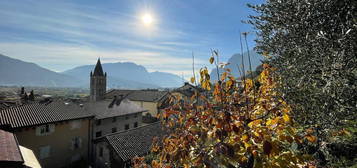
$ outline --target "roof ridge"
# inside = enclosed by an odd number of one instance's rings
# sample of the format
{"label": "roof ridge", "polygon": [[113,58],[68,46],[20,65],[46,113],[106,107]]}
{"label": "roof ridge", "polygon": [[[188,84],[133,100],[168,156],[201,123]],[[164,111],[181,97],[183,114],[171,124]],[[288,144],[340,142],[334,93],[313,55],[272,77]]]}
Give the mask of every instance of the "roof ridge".
{"label": "roof ridge", "polygon": [[110,136],[112,136],[118,134],[127,132],[135,130],[140,128],[144,128],[150,126],[161,123],[162,122],[159,121],[145,125],[130,129],[117,132],[108,134],[104,136],[106,138]]}

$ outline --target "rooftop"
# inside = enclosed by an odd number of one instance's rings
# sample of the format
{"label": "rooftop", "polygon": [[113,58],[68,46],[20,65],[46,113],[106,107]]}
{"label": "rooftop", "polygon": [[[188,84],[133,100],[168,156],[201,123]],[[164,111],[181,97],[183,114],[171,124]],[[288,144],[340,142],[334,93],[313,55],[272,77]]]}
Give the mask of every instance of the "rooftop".
{"label": "rooftop", "polygon": [[127,99],[119,100],[120,99],[115,99],[110,101],[108,100],[99,101],[95,102],[89,102],[85,104],[84,105],[85,110],[94,115],[96,119],[101,119],[113,117],[117,116],[121,116],[131,114],[143,112],[147,111],[134,103]]}
{"label": "rooftop", "polygon": [[153,102],[157,102],[161,100],[167,93],[168,95],[168,91],[150,90],[123,90],[113,89],[105,94],[105,98],[108,99],[108,98],[112,98],[115,96],[123,95],[123,96],[127,95],[127,98],[133,101],[140,101]]}
{"label": "rooftop", "polygon": [[26,104],[21,106],[11,107],[0,111],[0,125],[4,125],[9,124],[13,128],[24,127],[56,122],[76,119],[92,117],[93,115],[87,112],[81,107],[75,104],[68,103],[62,102],[52,102],[48,103],[36,103]]}
{"label": "rooftop", "polygon": [[0,162],[16,162],[23,163],[24,161],[22,157],[18,143],[16,138],[14,134],[10,132],[5,131],[0,129]]}
{"label": "rooftop", "polygon": [[160,122],[156,122],[156,123],[151,124],[132,129],[125,131],[112,134],[102,137],[108,142],[110,146],[120,158],[124,161],[131,159],[136,156],[142,156],[146,154],[150,151],[153,138],[156,137],[160,137],[163,135],[164,131],[162,130]]}

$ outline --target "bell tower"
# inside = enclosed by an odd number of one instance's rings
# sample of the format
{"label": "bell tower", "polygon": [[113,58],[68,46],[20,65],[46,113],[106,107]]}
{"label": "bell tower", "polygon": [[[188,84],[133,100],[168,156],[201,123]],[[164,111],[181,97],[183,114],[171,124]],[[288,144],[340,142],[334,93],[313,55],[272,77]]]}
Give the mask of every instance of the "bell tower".
{"label": "bell tower", "polygon": [[91,70],[90,75],[90,100],[93,101],[97,101],[102,100],[104,99],[104,95],[106,92],[106,80],[107,74],[105,73],[103,73],[102,65],[101,64],[100,59],[99,57],[93,73],[92,72]]}

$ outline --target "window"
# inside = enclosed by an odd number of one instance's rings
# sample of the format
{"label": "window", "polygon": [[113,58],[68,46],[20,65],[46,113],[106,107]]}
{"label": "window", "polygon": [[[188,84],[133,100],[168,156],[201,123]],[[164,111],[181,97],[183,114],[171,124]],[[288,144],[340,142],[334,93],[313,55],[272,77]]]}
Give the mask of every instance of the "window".
{"label": "window", "polygon": [[134,114],[134,118],[137,118],[138,116],[138,114]]}
{"label": "window", "polygon": [[96,121],[96,125],[99,126],[97,125],[101,125],[101,120],[100,119]]}
{"label": "window", "polygon": [[70,122],[71,129],[76,129],[81,128],[81,120],[75,120]]}
{"label": "window", "polygon": [[113,117],[112,120],[113,123],[116,122],[116,117]]}
{"label": "window", "polygon": [[82,139],[79,137],[74,137],[76,138],[72,138],[71,143],[71,148],[72,150],[81,148],[82,146]]}
{"label": "window", "polygon": [[129,115],[126,115],[125,118],[127,121],[129,119]]}
{"label": "window", "polygon": [[135,122],[134,124],[134,128],[138,127],[138,122]]}
{"label": "window", "polygon": [[117,132],[117,128],[115,127],[113,128],[112,129],[112,133],[113,133]]}
{"label": "window", "polygon": [[96,137],[98,137],[102,136],[102,132],[101,131],[97,131],[99,132],[96,132]]}
{"label": "window", "polygon": [[54,132],[55,129],[55,125],[53,124],[45,124],[47,125],[42,125],[37,127],[36,130],[36,135],[41,136],[45,135],[49,135],[50,133]]}
{"label": "window", "polygon": [[44,146],[39,148],[40,150],[40,159],[44,159],[49,157],[50,155],[50,146]]}
{"label": "window", "polygon": [[126,124],[125,126],[125,130],[128,130],[129,128],[129,124]]}
{"label": "window", "polygon": [[103,147],[100,147],[99,150],[99,157],[103,157]]}

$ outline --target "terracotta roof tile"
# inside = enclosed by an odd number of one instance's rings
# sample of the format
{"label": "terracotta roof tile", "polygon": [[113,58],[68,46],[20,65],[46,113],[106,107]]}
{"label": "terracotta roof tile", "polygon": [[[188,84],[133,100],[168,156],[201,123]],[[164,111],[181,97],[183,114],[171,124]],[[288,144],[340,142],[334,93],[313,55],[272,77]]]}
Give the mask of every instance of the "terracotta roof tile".
{"label": "terracotta roof tile", "polygon": [[23,162],[23,159],[18,145],[17,140],[14,134],[0,129],[0,162],[3,161],[19,162]]}

